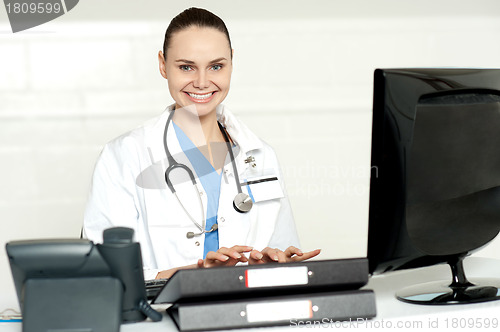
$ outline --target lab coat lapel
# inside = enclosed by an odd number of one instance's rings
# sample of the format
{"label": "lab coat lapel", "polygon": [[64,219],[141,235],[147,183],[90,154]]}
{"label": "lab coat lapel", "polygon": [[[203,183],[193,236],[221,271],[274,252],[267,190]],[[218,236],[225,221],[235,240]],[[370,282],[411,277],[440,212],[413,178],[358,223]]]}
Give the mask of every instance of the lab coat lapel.
{"label": "lab coat lapel", "polygon": [[[219,121],[223,124],[232,140],[238,145],[238,153],[235,153],[235,161],[240,181],[244,180],[243,178],[248,170],[249,164],[245,162],[246,158],[252,155],[252,152],[263,148],[262,141],[245,126],[245,125],[238,121],[228,108],[223,105],[219,105],[217,109],[217,116]],[[227,166],[231,166],[228,170],[228,174],[232,174],[233,170],[231,165]]]}

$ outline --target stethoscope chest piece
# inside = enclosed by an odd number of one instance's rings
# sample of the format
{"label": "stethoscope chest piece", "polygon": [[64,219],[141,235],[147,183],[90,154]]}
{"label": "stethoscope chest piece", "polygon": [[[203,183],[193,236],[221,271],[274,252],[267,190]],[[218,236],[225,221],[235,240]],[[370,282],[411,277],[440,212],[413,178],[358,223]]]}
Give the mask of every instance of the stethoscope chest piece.
{"label": "stethoscope chest piece", "polygon": [[252,208],[253,204],[252,200],[249,195],[239,192],[235,197],[233,201],[233,206],[235,210],[241,213],[245,213],[249,211]]}

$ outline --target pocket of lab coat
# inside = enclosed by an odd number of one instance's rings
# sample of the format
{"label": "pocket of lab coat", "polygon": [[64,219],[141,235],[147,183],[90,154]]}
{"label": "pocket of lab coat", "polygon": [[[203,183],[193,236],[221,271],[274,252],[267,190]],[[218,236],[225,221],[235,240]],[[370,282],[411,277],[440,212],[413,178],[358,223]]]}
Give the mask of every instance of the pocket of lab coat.
{"label": "pocket of lab coat", "polygon": [[148,225],[153,226],[176,227],[196,227],[187,213],[179,202],[179,200],[184,204],[185,208],[198,224],[202,225],[202,217],[199,199],[194,195],[199,195],[197,188],[191,184],[187,185],[179,185],[175,188],[179,199],[168,190],[151,190],[145,194],[145,207]]}
{"label": "pocket of lab coat", "polygon": [[157,266],[161,269],[167,269],[196,263],[198,259],[203,258],[204,242],[204,235],[188,239],[185,234],[189,231],[196,231],[195,227],[167,227],[152,225],[149,226],[150,237]]}

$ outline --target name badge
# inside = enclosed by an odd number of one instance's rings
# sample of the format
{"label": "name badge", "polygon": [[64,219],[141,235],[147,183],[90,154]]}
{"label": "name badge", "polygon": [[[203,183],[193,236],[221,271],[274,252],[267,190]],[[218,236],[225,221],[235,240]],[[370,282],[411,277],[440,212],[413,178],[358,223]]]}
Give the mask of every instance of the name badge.
{"label": "name badge", "polygon": [[268,175],[252,178],[246,179],[245,182],[241,183],[242,187],[246,187],[247,191],[253,202],[258,202],[270,200],[275,199],[283,198],[284,196],[278,177],[274,175]]}

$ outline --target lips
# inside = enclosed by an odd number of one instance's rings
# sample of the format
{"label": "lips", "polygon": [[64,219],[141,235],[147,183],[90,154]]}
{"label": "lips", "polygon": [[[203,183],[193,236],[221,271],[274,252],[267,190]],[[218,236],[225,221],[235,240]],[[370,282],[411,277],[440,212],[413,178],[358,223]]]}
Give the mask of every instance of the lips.
{"label": "lips", "polygon": [[210,101],[212,99],[216,92],[214,91],[215,92],[211,92],[203,94],[197,94],[193,93],[185,92],[189,99],[197,103],[206,103]]}

